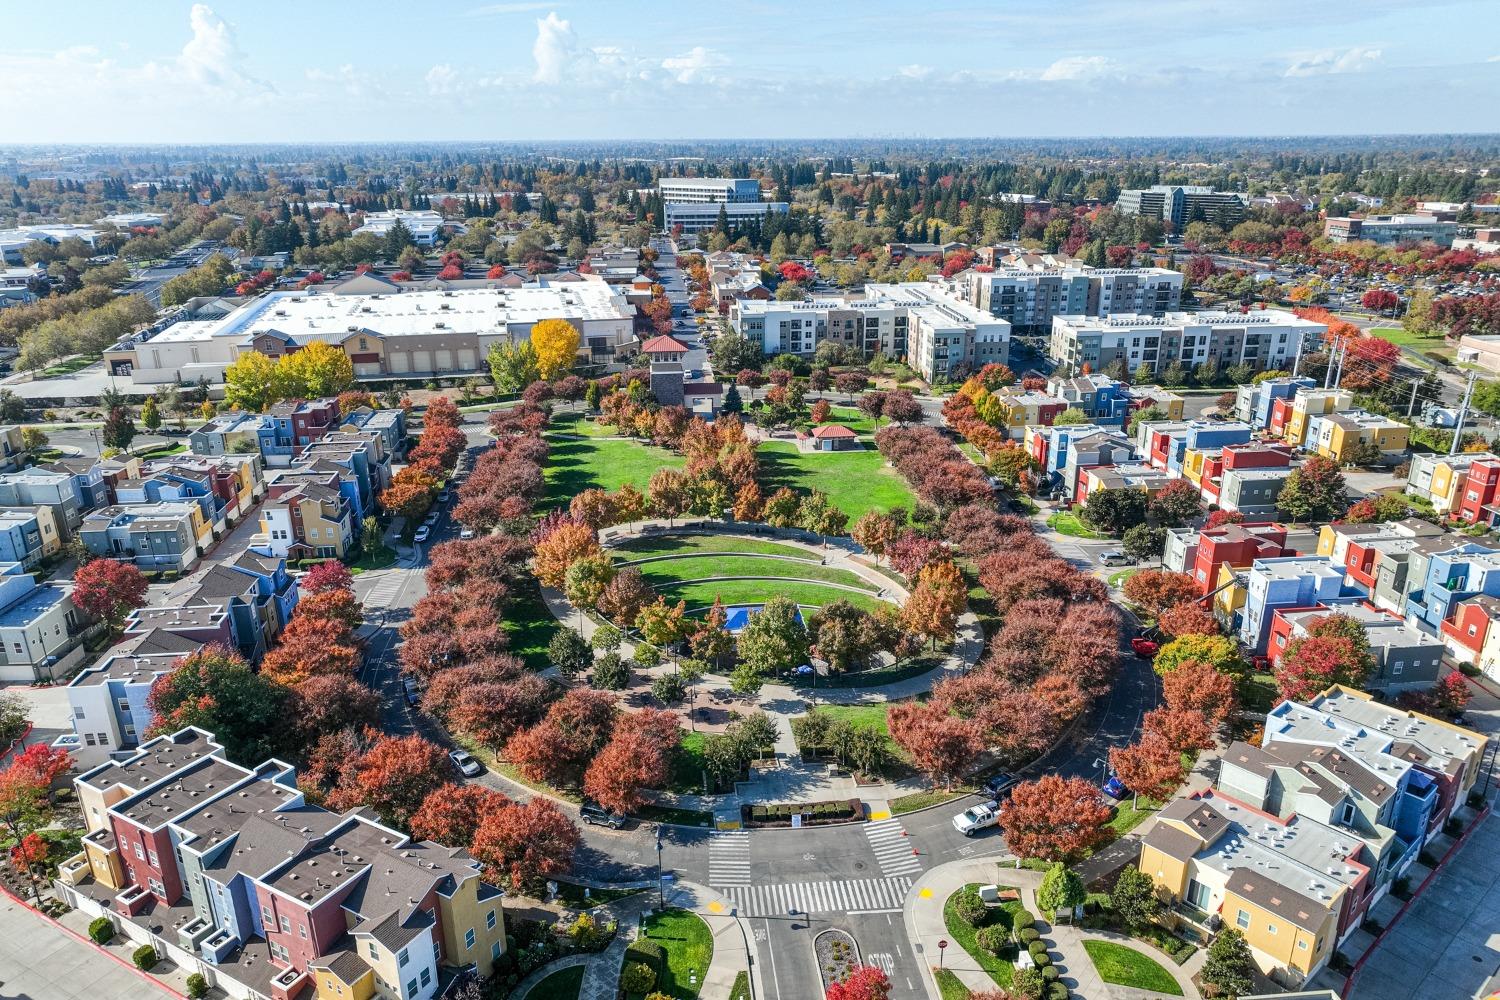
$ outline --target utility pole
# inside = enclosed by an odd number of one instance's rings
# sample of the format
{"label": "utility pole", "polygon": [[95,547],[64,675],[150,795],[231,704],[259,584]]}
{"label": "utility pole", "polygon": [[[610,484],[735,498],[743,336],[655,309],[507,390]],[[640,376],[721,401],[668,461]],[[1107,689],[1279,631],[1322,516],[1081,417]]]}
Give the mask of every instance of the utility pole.
{"label": "utility pole", "polygon": [[1335,365],[1338,360],[1340,355],[1340,351],[1343,346],[1343,340],[1340,336],[1334,343],[1329,353],[1328,362],[1328,366],[1325,372],[1324,389],[1336,387],[1336,382],[1333,378]]}
{"label": "utility pole", "polygon": [[1461,405],[1450,448],[1449,455],[1456,454],[1459,448],[1468,408],[1469,407],[1477,376],[1477,372],[1471,371],[1468,377],[1466,389]]}
{"label": "utility pole", "polygon": [[1414,411],[1418,388],[1420,384],[1420,379],[1414,379],[1413,382],[1411,399],[1410,399],[1407,416],[1410,418]]}

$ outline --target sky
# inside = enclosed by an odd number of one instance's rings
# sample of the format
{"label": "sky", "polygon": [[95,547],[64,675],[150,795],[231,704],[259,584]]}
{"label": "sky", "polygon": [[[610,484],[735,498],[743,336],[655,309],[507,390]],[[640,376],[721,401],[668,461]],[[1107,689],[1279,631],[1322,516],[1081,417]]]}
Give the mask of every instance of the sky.
{"label": "sky", "polygon": [[65,17],[52,4],[9,4],[0,41],[0,143],[263,142],[848,137],[875,138],[1500,132],[1500,48],[1494,0],[869,0],[753,0],[513,2],[301,2],[65,0]]}

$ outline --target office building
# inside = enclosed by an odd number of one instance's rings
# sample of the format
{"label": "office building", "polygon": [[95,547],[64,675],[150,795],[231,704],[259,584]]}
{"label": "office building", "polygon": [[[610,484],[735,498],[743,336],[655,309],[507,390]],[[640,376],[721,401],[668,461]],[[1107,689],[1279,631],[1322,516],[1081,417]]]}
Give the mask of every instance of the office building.
{"label": "office building", "polygon": [[723,204],[760,202],[762,198],[760,182],[756,179],[742,178],[663,177],[658,180],[658,192],[663,202],[686,204]]}
{"label": "office building", "polygon": [[1210,223],[1226,231],[1244,220],[1247,206],[1246,195],[1230,192],[1218,192],[1207,186],[1195,185],[1154,185],[1150,188],[1121,190],[1115,209],[1123,214],[1140,215],[1160,220],[1170,225],[1175,232],[1181,233],[1188,223],[1195,221]]}
{"label": "office building", "polygon": [[789,204],[785,202],[757,202],[712,203],[708,202],[668,202],[664,205],[665,227],[668,231],[680,231],[688,234],[704,232],[716,228],[722,212],[728,230],[732,232],[751,220],[764,221],[765,216],[772,214],[788,214]]}
{"label": "office building", "polygon": [[1291,368],[1301,351],[1314,349],[1327,327],[1282,310],[1258,310],[1246,312],[1170,312],[1162,316],[1127,314],[1093,317],[1082,315],[1054,316],[1048,353],[1055,362],[1079,371],[1085,363],[1096,372],[1119,360],[1132,372],[1143,364],[1158,374],[1175,360],[1190,369],[1206,361],[1222,368],[1243,364],[1257,371]]}
{"label": "office building", "polygon": [[1442,246],[1451,246],[1459,228],[1456,222],[1444,221],[1433,215],[1397,214],[1359,217],[1331,217],[1324,220],[1324,236],[1332,242],[1339,243],[1369,241],[1379,244],[1396,244],[1412,242],[1430,241]]}

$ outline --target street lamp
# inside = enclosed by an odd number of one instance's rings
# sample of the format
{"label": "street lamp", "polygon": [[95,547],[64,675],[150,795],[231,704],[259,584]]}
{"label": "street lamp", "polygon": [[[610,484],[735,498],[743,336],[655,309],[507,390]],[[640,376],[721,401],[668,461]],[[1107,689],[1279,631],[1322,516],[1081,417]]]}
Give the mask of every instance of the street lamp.
{"label": "street lamp", "polygon": [[664,889],[662,877],[662,853],[663,849],[662,832],[662,823],[657,823],[655,830],[655,847],[657,858],[657,879],[659,898],[659,909],[664,910]]}

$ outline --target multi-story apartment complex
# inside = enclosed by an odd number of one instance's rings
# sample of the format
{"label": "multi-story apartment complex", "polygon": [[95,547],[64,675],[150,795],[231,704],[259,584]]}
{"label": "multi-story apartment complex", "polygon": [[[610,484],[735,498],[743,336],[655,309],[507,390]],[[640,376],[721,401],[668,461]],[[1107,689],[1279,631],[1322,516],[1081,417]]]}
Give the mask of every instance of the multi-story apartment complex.
{"label": "multi-story apartment complex", "polygon": [[1335,686],[1306,704],[1283,702],[1268,713],[1262,747],[1236,742],[1225,751],[1214,787],[1168,803],[1144,838],[1138,866],[1170,899],[1169,918],[1210,934],[1225,926],[1243,932],[1261,972],[1294,990],[1322,968],[1408,868],[1476,782],[1486,740],[1482,735],[1423,715],[1381,705],[1360,692]]}
{"label": "multi-story apartment complex", "polygon": [[183,571],[190,569],[213,544],[212,526],[199,502],[167,502],[107,507],[90,513],[83,521],[79,534],[82,544],[94,555],[131,563],[146,572]]}
{"label": "multi-story apartment complex", "polygon": [[1434,215],[1409,214],[1360,216],[1358,217],[1331,217],[1324,220],[1324,236],[1332,242],[1341,243],[1357,241],[1370,241],[1380,244],[1394,244],[1411,242],[1430,241],[1442,246],[1450,246],[1458,233],[1457,222],[1441,220]]}
{"label": "multi-story apartment complex", "polygon": [[34,568],[43,560],[61,552],[61,540],[52,509],[44,506],[32,507],[0,507],[0,564],[18,564],[28,571]]}
{"label": "multi-story apartment complex", "polygon": [[1212,187],[1197,185],[1170,185],[1160,184],[1144,189],[1122,189],[1116,204],[1117,211],[1126,214],[1140,215],[1161,220],[1179,233],[1192,221],[1203,221],[1227,230],[1245,219],[1247,197],[1241,193],[1215,191]]}
{"label": "multi-story apartment complex", "polygon": [[474,374],[484,371],[490,347],[527,340],[534,325],[544,319],[565,319],[580,331],[583,349],[593,356],[608,355],[633,343],[635,310],[622,290],[596,278],[565,282],[540,281],[517,288],[494,287],[422,288],[366,274],[333,286],[274,292],[252,299],[222,319],[176,322],[148,339],[124,341],[106,353],[111,372],[130,376],[136,383],[222,382],[224,369],[245,351],[256,351],[276,359],[311,342],[329,343],[347,353],[358,379]]}
{"label": "multi-story apartment complex", "polygon": [[50,508],[58,531],[64,539],[71,538],[80,523],[83,507],[82,498],[76,479],[72,474],[40,468],[30,468],[22,471],[0,474],[0,507],[35,507],[44,506]]}
{"label": "multi-story apartment complex", "polygon": [[155,946],[184,971],[195,971],[236,1000],[381,996],[387,1000],[431,1000],[450,977],[441,972],[470,966],[487,976],[506,947],[502,893],[481,879],[478,865],[464,850],[412,839],[357,809],[340,815],[306,803],[291,765],[272,759],[252,769],[231,764],[210,733],[190,728],[147,741],[127,757],[102,764],[74,780],[88,830],[80,853],[61,865],[57,888],[68,902],[93,917],[105,917],[130,940]]}
{"label": "multi-story apartment complex", "polygon": [[1327,327],[1280,310],[1259,310],[1248,312],[1170,312],[1162,316],[1122,314],[1095,317],[1070,315],[1053,317],[1048,353],[1053,360],[1077,372],[1086,364],[1096,372],[1120,360],[1132,371],[1143,365],[1158,374],[1175,360],[1190,368],[1207,361],[1221,368],[1243,364],[1257,371],[1291,368],[1300,353],[1313,348]]}
{"label": "multi-story apartment complex", "polygon": [[731,322],[742,335],[759,344],[767,355],[786,353],[811,355],[824,340],[847,344],[868,358],[878,353],[905,361],[929,380],[948,376],[961,366],[977,368],[989,362],[1005,363],[1009,355],[1010,325],[975,308],[937,282],[867,285],[862,297],[820,296],[800,301],[742,299],[731,303]]}
{"label": "multi-story apartment complex", "polygon": [[40,584],[17,563],[0,565],[0,683],[52,682],[63,677],[82,660],[85,651],[80,636],[84,619],[72,602],[70,588],[52,582]]}
{"label": "multi-story apartment complex", "polygon": [[1027,256],[1017,256],[1014,263],[993,271],[968,271],[961,280],[967,296],[974,305],[1007,322],[1022,332],[1044,332],[1050,329],[1054,316],[1108,316],[1116,314],[1162,315],[1180,308],[1183,274],[1163,268],[1092,268],[1076,261],[1063,266],[1052,266]]}

